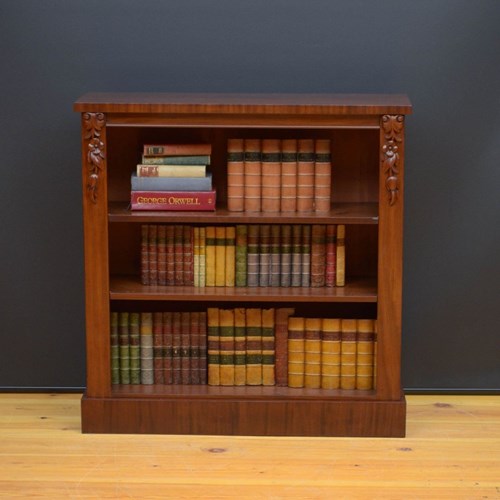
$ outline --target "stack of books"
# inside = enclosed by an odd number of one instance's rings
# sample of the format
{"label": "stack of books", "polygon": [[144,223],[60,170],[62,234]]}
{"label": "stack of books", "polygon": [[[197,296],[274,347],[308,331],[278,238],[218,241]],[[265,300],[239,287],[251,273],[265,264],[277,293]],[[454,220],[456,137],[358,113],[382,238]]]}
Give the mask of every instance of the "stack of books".
{"label": "stack of books", "polygon": [[162,145],[144,145],[141,162],[137,166],[137,171],[131,175],[131,210],[195,211],[215,211],[216,194],[212,184],[212,176],[208,169],[211,156],[211,144],[164,144]]}

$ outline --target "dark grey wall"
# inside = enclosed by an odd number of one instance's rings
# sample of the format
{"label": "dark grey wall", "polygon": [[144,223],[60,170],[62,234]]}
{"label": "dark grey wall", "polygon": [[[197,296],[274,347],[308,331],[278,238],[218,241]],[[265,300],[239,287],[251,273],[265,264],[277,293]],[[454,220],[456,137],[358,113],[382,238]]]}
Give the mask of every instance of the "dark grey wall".
{"label": "dark grey wall", "polygon": [[1,180],[0,313],[0,387],[80,387],[84,385],[84,324],[80,174],[79,117],[72,112],[72,102],[86,91],[317,92],[407,92],[414,105],[414,115],[407,120],[403,382],[406,388],[489,389],[500,388],[500,34],[500,3],[496,0],[361,1],[311,0],[156,0],[65,1],[3,0],[0,4],[0,121]]}

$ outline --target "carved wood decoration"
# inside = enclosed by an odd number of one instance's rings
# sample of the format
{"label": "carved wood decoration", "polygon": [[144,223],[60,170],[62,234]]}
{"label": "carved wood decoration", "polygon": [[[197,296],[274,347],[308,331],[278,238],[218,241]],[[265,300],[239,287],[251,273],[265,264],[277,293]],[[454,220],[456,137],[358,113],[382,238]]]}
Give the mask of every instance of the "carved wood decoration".
{"label": "carved wood decoration", "polygon": [[87,142],[87,164],[89,175],[87,185],[87,193],[93,203],[97,202],[99,176],[104,170],[105,150],[104,142],[100,139],[102,130],[105,125],[105,115],[102,113],[91,113],[87,112],[83,114],[84,137]]}
{"label": "carved wood decoration", "polygon": [[400,154],[398,144],[402,143],[403,139],[404,119],[404,115],[383,115],[381,121],[381,125],[384,135],[384,142],[382,146],[382,166],[386,179],[385,183],[389,196],[389,203],[391,206],[395,204],[399,195]]}

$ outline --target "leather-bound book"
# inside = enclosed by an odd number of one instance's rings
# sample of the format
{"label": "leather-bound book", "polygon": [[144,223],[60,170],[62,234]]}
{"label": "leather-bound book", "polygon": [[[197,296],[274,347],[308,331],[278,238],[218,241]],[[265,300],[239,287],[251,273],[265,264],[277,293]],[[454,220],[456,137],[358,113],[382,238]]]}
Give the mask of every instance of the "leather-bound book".
{"label": "leather-bound book", "polygon": [[262,148],[262,179],[261,208],[262,212],[280,212],[281,196],[281,162],[280,141],[277,139],[263,139],[261,144]]}
{"label": "leather-bound book", "polygon": [[140,378],[141,383],[145,385],[150,385],[154,383],[154,361],[153,338],[153,316],[151,312],[142,312],[140,315]]}
{"label": "leather-bound book", "polygon": [[201,344],[200,331],[200,312],[190,312],[190,356],[191,384],[199,385],[201,380],[200,373],[200,348]]}
{"label": "leather-bound book", "polygon": [[146,223],[141,226],[141,285],[150,285],[149,274],[149,227]]}
{"label": "leather-bound book", "polygon": [[163,312],[153,312],[153,360],[154,380],[154,384],[164,384],[164,366],[163,357],[164,353],[163,334]]}
{"label": "leather-bound book", "polygon": [[111,345],[110,343],[111,373],[111,384],[120,384],[120,361],[119,338],[118,312],[110,312],[110,337]]}
{"label": "leather-bound book", "polygon": [[236,231],[235,226],[228,226],[224,229],[226,230],[225,247],[225,287],[235,287],[235,268],[236,264],[235,259]]}
{"label": "leather-bound book", "polygon": [[225,286],[226,260],[225,261],[226,251],[226,228],[223,226],[216,226],[215,229],[215,286],[221,287]]}
{"label": "leather-bound book", "polygon": [[301,260],[301,287],[311,287],[311,225],[303,225],[302,228]]}
{"label": "leather-bound book", "polygon": [[292,278],[292,225],[285,224],[280,226],[281,238],[281,258],[281,270],[280,285],[283,287],[290,287]]}
{"label": "leather-bound book", "polygon": [[246,308],[246,381],[247,385],[262,385],[262,310],[255,308]]}
{"label": "leather-bound book", "polygon": [[305,365],[305,319],[301,317],[290,317],[288,321],[288,387],[299,388],[304,387]]}
{"label": "leather-bound book", "polygon": [[259,225],[253,224],[248,225],[247,242],[247,286],[252,287],[259,286]]}
{"label": "leather-bound book", "polygon": [[259,286],[264,287],[268,287],[270,283],[271,259],[271,225],[266,224],[260,225],[259,236]]}
{"label": "leather-bound book", "polygon": [[325,280],[325,287],[334,287],[336,283],[336,225],[332,224],[328,224],[326,227],[326,247]]}
{"label": "leather-bound book", "polygon": [[192,226],[184,225],[183,228],[183,285],[192,286],[194,285],[194,276],[193,253],[193,230]]}
{"label": "leather-bound book", "polygon": [[261,181],[262,172],[260,139],[246,139],[244,142],[244,157],[245,161],[244,168],[244,181],[245,185],[244,190],[244,207],[245,211],[253,212],[257,212],[261,211]]}
{"label": "leather-bound book", "polygon": [[278,224],[271,225],[270,244],[270,280],[269,285],[273,287],[279,287],[281,280],[281,253],[280,230],[280,225]]}
{"label": "leather-bound book", "polygon": [[373,341],[374,345],[373,354],[373,387],[375,390],[377,387],[377,354],[378,344],[377,340],[378,332],[378,323],[376,319],[374,322],[374,337]]}
{"label": "leather-bound book", "polygon": [[282,155],[281,153],[281,203],[280,207],[282,212],[295,212],[297,208],[297,139],[284,139],[281,142]]}
{"label": "leather-bound book", "polygon": [[331,198],[331,149],[330,140],[324,139],[317,139],[315,142],[315,156],[314,179],[314,208],[316,212],[327,212],[330,210]]}
{"label": "leather-bound book", "polygon": [[219,308],[208,308],[207,311],[208,359],[208,385],[220,385],[220,350],[219,319]]}
{"label": "leather-bound book", "polygon": [[158,281],[158,284],[163,286],[167,284],[167,261],[166,238],[166,225],[158,225],[157,254]]}
{"label": "leather-bound book", "polygon": [[157,250],[157,225],[149,225],[148,237],[149,245],[149,285],[158,285],[158,273]]}
{"label": "leather-bound book", "polygon": [[369,390],[373,389],[373,364],[374,358],[373,353],[374,349],[374,320],[370,319],[357,319],[357,347],[356,370],[356,389],[361,390]]}
{"label": "leather-bound book", "polygon": [[356,350],[357,344],[356,337],[357,327],[355,319],[341,319],[341,366],[340,389],[351,390],[356,389]]}
{"label": "leather-bound book", "polygon": [[172,359],[173,349],[173,312],[163,312],[163,338],[164,352],[163,356],[164,376],[164,383],[169,385],[173,383],[173,363]]}
{"label": "leather-bound book", "polygon": [[336,252],[336,286],[344,286],[345,284],[345,225],[337,225]]}
{"label": "leather-bound book", "polygon": [[292,237],[291,260],[291,287],[300,287],[302,283],[302,226],[299,224],[293,224],[292,227]]}
{"label": "leather-bound book", "polygon": [[166,255],[167,265],[166,284],[170,286],[175,285],[175,226],[171,224],[166,226]]}
{"label": "leather-bound book", "polygon": [[322,370],[321,377],[321,387],[324,389],[338,389],[340,385],[341,347],[341,330],[340,319],[323,318],[321,327],[322,331],[321,348],[321,366]]}
{"label": "leather-bound book", "polygon": [[129,339],[130,371],[130,384],[140,384],[141,382],[142,362],[140,340],[140,314],[135,312],[129,314]]}
{"label": "leather-bound book", "polygon": [[120,370],[120,384],[126,385],[130,384],[130,348],[129,325],[129,312],[121,312],[120,311],[118,321],[119,348]]}
{"label": "leather-bound book", "polygon": [[305,355],[304,378],[304,386],[307,388],[321,388],[321,318],[305,318],[305,335],[304,349]]}
{"label": "leather-bound book", "polygon": [[247,252],[248,248],[247,243],[247,232],[248,226],[244,224],[236,225],[236,237],[235,260],[235,285],[238,287],[243,287],[247,286]]}
{"label": "leather-bound book", "polygon": [[175,272],[175,285],[179,286],[184,284],[184,239],[183,241],[184,233],[184,229],[182,225],[174,225],[174,250]]}
{"label": "leather-bound book", "polygon": [[206,278],[206,287],[215,286],[216,253],[216,228],[213,226],[207,226],[206,229],[205,252],[206,254],[206,270],[205,274]]}
{"label": "leather-bound book", "polygon": [[312,226],[311,249],[311,287],[317,288],[317,287],[325,287],[325,275],[326,253],[326,225],[320,224],[315,224]]}
{"label": "leather-bound book", "polygon": [[199,287],[205,287],[206,285],[206,227],[200,227],[199,230]]}
{"label": "leather-bound book", "polygon": [[181,312],[173,312],[173,330],[172,353],[172,372],[173,384],[178,385],[182,384],[181,352],[182,344],[182,325]]}
{"label": "leather-bound book", "polygon": [[219,358],[220,366],[219,370],[220,376],[220,385],[225,386],[233,386],[235,379],[235,365],[234,356],[235,354],[234,309],[219,309],[219,344],[220,354]]}
{"label": "leather-bound book", "polygon": [[276,385],[284,387],[288,385],[288,320],[295,312],[295,308],[277,308],[275,315],[275,365],[276,363],[275,371]]}
{"label": "leather-bound book", "polygon": [[200,286],[200,227],[193,227],[193,284],[196,288]]}
{"label": "leather-bound book", "polygon": [[199,312],[199,322],[200,344],[199,350],[200,366],[200,384],[206,385],[208,381],[207,351],[208,342],[207,337],[207,312]]}
{"label": "leather-bound book", "polygon": [[181,382],[183,385],[187,385],[191,384],[191,361],[190,357],[191,353],[191,323],[190,312],[181,312],[181,348],[180,352],[181,364]]}
{"label": "leather-bound book", "polygon": [[275,368],[276,362],[275,353],[275,309],[273,308],[262,310],[262,384],[265,386],[271,386],[275,385]]}
{"label": "leather-bound book", "polygon": [[240,212],[244,210],[245,181],[244,172],[244,143],[243,139],[228,139],[227,154],[227,209],[232,212]]}
{"label": "leather-bound book", "polygon": [[234,308],[234,362],[235,366],[234,377],[234,385],[239,386],[246,385],[246,313],[244,308]]}
{"label": "leather-bound book", "polygon": [[313,211],[314,207],[314,167],[315,163],[314,140],[310,139],[300,139],[298,142],[298,165],[297,169],[298,173],[297,180],[297,212],[306,212]]}

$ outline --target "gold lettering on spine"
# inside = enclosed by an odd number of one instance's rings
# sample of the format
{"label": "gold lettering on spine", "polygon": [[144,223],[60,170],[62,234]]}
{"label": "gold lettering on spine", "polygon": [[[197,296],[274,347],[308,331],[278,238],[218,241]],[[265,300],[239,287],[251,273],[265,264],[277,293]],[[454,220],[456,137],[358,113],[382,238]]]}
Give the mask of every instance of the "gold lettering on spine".
{"label": "gold lettering on spine", "polygon": [[389,205],[394,205],[398,198],[399,194],[399,180],[398,176],[400,172],[400,156],[398,144],[401,144],[403,140],[403,135],[404,119],[403,115],[383,115],[381,119],[381,125],[384,135],[384,143],[382,147],[382,168],[386,176],[385,185],[389,195]]}
{"label": "gold lettering on spine", "polygon": [[105,150],[104,142],[100,139],[102,130],[105,125],[105,115],[102,113],[89,113],[87,112],[82,115],[84,131],[84,138],[87,142],[87,165],[89,173],[87,184],[87,193],[93,203],[97,202],[99,175],[104,170]]}

